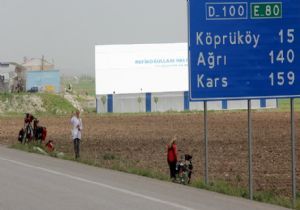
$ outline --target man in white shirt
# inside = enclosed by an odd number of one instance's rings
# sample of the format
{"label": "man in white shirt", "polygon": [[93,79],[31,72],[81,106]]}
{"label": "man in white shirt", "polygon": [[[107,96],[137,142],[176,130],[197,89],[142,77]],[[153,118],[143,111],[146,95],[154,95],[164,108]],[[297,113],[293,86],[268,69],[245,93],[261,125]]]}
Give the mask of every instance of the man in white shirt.
{"label": "man in white shirt", "polygon": [[75,114],[71,119],[71,123],[73,127],[72,130],[72,137],[74,145],[75,159],[78,159],[80,157],[79,152],[80,152],[80,148],[81,132],[83,128],[82,121],[80,117],[80,111],[78,110],[77,109]]}

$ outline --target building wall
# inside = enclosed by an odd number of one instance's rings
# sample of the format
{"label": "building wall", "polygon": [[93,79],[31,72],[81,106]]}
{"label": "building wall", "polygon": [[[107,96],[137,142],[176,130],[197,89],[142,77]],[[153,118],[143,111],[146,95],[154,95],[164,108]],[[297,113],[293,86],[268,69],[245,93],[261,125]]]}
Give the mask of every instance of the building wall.
{"label": "building wall", "polygon": [[[162,112],[171,111],[175,111],[184,110],[184,100],[182,100],[184,96],[183,93],[184,92],[168,92],[164,93],[154,93],[152,94],[151,103],[151,107],[153,112],[157,111]],[[156,104],[155,99],[155,97],[157,102]]]}
{"label": "building wall", "polygon": [[44,71],[46,70],[42,71],[27,71],[26,74],[26,89],[27,91],[36,86],[38,87],[39,91],[46,92],[60,93],[60,77],[59,70],[50,70]]}
{"label": "building wall", "polygon": [[[120,113],[148,112],[159,112],[174,111],[203,110],[203,102],[190,102],[188,92],[166,92],[164,93],[152,93],[130,94],[97,95],[96,100],[96,106],[97,113],[105,113],[109,112]],[[208,101],[208,110],[230,110],[247,109],[247,100],[224,100],[220,101]],[[258,100],[252,100],[251,105],[253,109],[270,108],[277,108],[277,99],[260,99]]]}
{"label": "building wall", "polygon": [[9,90],[9,74],[7,73],[0,73],[0,92],[8,92]]}
{"label": "building wall", "polygon": [[40,71],[42,69],[45,71],[51,70],[55,67],[54,66],[53,64],[49,65],[42,65],[44,66],[40,65],[35,65],[29,66],[25,65],[23,66],[27,69],[25,70],[32,71]]}
{"label": "building wall", "polygon": [[146,110],[146,100],[145,94],[121,94],[119,95],[113,95],[113,112],[122,113],[142,112],[145,112]]}

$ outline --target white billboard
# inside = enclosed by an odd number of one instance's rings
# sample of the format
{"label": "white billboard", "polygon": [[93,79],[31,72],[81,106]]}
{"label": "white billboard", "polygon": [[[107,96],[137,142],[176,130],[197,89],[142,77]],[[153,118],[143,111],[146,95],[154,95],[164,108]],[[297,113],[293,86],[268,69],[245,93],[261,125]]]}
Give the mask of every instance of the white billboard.
{"label": "white billboard", "polygon": [[168,44],[144,44],[122,45],[99,45],[95,46],[96,95],[109,94],[115,94],[155,92],[163,92],[184,91],[188,91],[188,54],[187,43],[172,43]]}

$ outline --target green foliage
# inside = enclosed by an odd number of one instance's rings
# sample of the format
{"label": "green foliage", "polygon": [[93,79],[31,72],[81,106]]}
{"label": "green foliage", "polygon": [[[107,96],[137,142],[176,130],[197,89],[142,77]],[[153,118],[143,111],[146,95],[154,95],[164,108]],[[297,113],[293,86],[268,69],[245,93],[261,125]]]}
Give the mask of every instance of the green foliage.
{"label": "green foliage", "polygon": [[168,176],[160,172],[150,169],[140,168],[132,166],[128,162],[124,162],[124,160],[122,161],[114,161],[110,168],[111,169],[120,171],[132,174],[134,174],[151,178],[162,180],[168,180]]}
{"label": "green foliage", "polygon": [[96,108],[84,108],[84,112],[90,114],[96,114]]}
{"label": "green foliage", "polygon": [[106,100],[107,100],[106,96],[102,96],[101,99],[102,104],[105,105],[106,104]]}
{"label": "green foliage", "polygon": [[168,176],[157,171],[154,171],[150,169],[144,169],[132,167],[129,167],[127,171],[126,172],[134,174],[143,176],[157,179],[162,180],[168,180]]}
{"label": "green foliage", "polygon": [[278,196],[271,192],[255,192],[253,196],[253,199],[257,201],[268,203],[269,203],[286,207],[290,208],[291,206],[291,202],[289,198],[283,197]]}
{"label": "green foliage", "polygon": [[[278,107],[280,111],[290,111],[290,99],[278,99]],[[295,107],[295,111],[300,111],[300,99],[295,99],[294,102]]]}
{"label": "green foliage", "polygon": [[82,94],[86,94],[86,93],[91,96],[95,96],[95,78],[94,78],[90,76],[83,75],[79,77],[78,81],[75,80],[71,78],[62,78],[62,80],[64,84],[64,86],[67,86],[68,83],[70,83],[72,84],[73,92],[79,93]]}
{"label": "green foliage", "polygon": [[138,103],[140,104],[142,101],[142,99],[140,95],[137,99]]}
{"label": "green foliage", "polygon": [[248,197],[248,193],[245,189],[231,186],[231,185],[226,182],[221,180],[217,181],[211,182],[207,185],[201,180],[194,180],[191,185],[197,188],[205,189],[208,190],[224,194],[241,197]]}
{"label": "green foliage", "polygon": [[59,95],[52,94],[40,93],[41,94],[37,94],[42,98],[44,108],[45,108],[47,113],[50,114],[65,114],[70,113],[75,110],[71,103]]}
{"label": "green foliage", "polygon": [[[29,105],[30,109],[36,110],[32,113],[45,114],[50,114],[54,115],[59,114],[66,114],[71,113],[74,109],[74,108],[70,102],[62,97],[61,95],[45,93],[38,93],[33,96],[39,97],[42,101],[41,107],[33,105]],[[28,98],[28,100],[30,100],[30,96],[34,94],[27,93],[0,93],[0,102],[4,103],[4,107],[7,107],[2,110],[3,113],[0,115],[7,115],[12,116],[19,115],[23,115],[28,105],[24,99],[24,98]],[[11,109],[8,109],[12,107],[16,107],[13,112]],[[22,110],[24,111],[19,111]]]}
{"label": "green foliage", "polygon": [[11,100],[13,98],[13,94],[11,93],[3,92],[5,93],[0,93],[0,101]]}
{"label": "green foliage", "polygon": [[[133,166],[130,162],[123,159],[122,160],[115,155],[110,153],[107,153],[103,155],[103,160],[110,161],[112,161],[110,165],[104,165],[103,163],[99,162],[95,162],[94,160],[88,159],[82,159],[76,160],[78,162],[85,164],[99,167],[103,167],[128,173],[144,176],[161,180],[168,180],[168,176],[160,172],[150,169],[138,168]],[[33,148],[36,146],[40,146],[38,147],[44,148],[40,145],[36,144],[22,144],[18,143],[11,146],[11,148],[12,148],[33,153],[40,153]],[[61,159],[76,161],[72,156],[68,155],[61,156],[57,155],[59,153],[55,152],[57,153],[49,153],[49,155],[56,158],[61,158]]]}
{"label": "green foliage", "polygon": [[39,152],[35,149],[35,147],[39,147],[43,149],[43,146],[39,144],[35,143],[28,143],[24,144],[18,143],[19,144],[15,144],[10,147],[12,148],[28,152],[32,153],[36,153],[43,154]]}

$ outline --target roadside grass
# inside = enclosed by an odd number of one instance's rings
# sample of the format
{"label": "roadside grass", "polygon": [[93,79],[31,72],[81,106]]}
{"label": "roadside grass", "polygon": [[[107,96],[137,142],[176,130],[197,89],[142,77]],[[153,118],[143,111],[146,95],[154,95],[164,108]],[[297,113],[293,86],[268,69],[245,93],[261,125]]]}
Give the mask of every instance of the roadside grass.
{"label": "roadside grass", "polygon": [[[51,153],[48,153],[49,156],[58,158],[66,160],[79,162],[85,164],[93,166],[105,168],[114,170],[138,175],[161,180],[169,180],[168,176],[160,172],[150,169],[149,169],[134,167],[133,164],[112,154],[107,153],[103,155],[101,160],[100,161],[96,161],[92,158],[88,159],[81,158],[77,160],[75,160],[73,156],[66,154],[62,156],[60,156],[58,151],[55,151]],[[44,154],[33,148],[38,147],[44,149],[42,150],[46,150],[44,146],[39,144],[34,143],[30,143],[24,144],[17,143],[10,146],[10,148],[16,149],[32,153],[36,153],[44,155]],[[106,163],[109,162],[109,164]]]}
{"label": "roadside grass", "polygon": [[[203,180],[194,180],[191,184],[191,186],[198,188],[204,189],[232,196],[240,197],[244,198],[248,198],[249,196],[248,190],[246,188],[236,187],[233,186],[222,180],[216,180],[206,185]],[[290,208],[292,207],[291,200],[290,198],[282,196],[277,195],[273,192],[269,192],[263,191],[265,192],[254,192],[253,195],[253,200],[260,202],[272,204]],[[297,202],[296,209],[300,209],[300,197],[297,197]]]}
{"label": "roadside grass", "polygon": [[35,153],[35,150],[32,148],[35,146],[40,146],[37,144],[14,144],[9,147],[15,149],[16,149],[32,153]]}
{"label": "roadside grass", "polygon": [[234,187],[225,182],[226,181],[219,180],[211,182],[206,185],[203,180],[199,179],[192,181],[191,186],[202,189],[204,189],[220,193],[233,196],[246,198],[248,197],[248,193],[246,189],[238,187]]}
{"label": "roadside grass", "polygon": [[[49,156],[66,160],[73,161],[97,167],[100,167],[114,170],[147,177],[151,178],[165,181],[169,181],[169,177],[165,174],[161,172],[150,169],[141,168],[135,167],[133,163],[118,157],[113,154],[108,153],[103,155],[99,161],[91,158],[89,159],[83,159],[75,160],[72,155],[64,154],[63,156],[59,155],[59,152],[53,152],[49,154]],[[202,179],[197,179],[192,181],[189,186],[201,189],[203,189],[231,196],[240,197],[247,199],[249,196],[248,190],[246,188],[238,187],[233,186],[226,182],[222,180],[215,180],[206,185]],[[290,198],[277,195],[273,192],[254,192],[253,200],[260,202],[272,204],[289,208],[293,207],[292,206]],[[36,153],[46,155],[33,148],[38,147],[45,149],[44,147],[38,144],[30,143],[28,144],[15,144],[9,147],[16,149],[32,153]],[[300,210],[300,193],[297,193],[296,209]]]}

